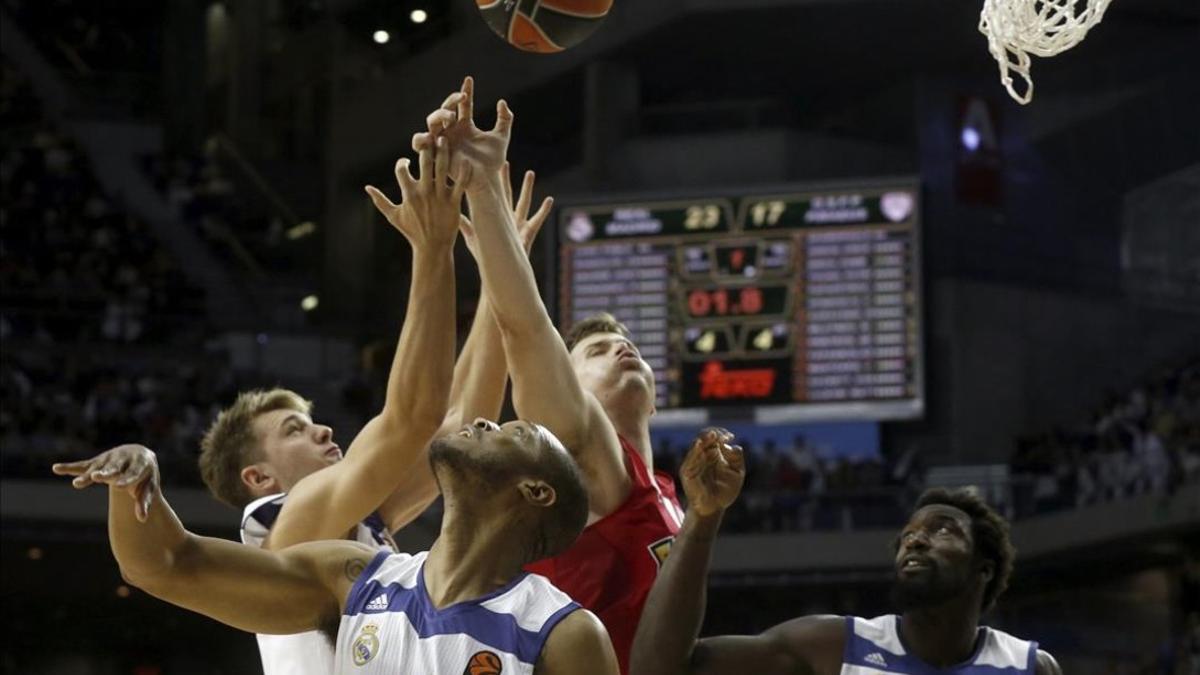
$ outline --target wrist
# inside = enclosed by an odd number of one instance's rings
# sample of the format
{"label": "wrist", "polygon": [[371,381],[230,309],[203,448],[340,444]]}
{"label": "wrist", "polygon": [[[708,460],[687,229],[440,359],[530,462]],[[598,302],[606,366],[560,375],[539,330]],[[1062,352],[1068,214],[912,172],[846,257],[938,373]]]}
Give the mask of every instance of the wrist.
{"label": "wrist", "polygon": [[465,193],[468,199],[474,199],[483,198],[491,196],[498,196],[503,197],[505,193],[502,177],[498,171],[486,172],[482,178],[471,182],[472,184],[466,188]]}
{"label": "wrist", "polygon": [[683,528],[694,536],[703,537],[714,537],[719,529],[723,516],[724,510],[720,509],[709,513],[703,513],[690,506],[686,513]]}

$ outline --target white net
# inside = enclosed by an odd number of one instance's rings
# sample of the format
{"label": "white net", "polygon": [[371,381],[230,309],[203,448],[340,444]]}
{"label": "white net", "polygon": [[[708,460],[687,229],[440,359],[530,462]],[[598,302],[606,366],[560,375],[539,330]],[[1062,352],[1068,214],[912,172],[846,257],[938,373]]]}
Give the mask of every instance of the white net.
{"label": "white net", "polygon": [[[1013,99],[1024,105],[1032,99],[1033,85],[1030,73],[1031,54],[1047,58],[1069,49],[1082,41],[1091,27],[1100,22],[1111,0],[985,0],[978,29],[988,37],[989,50],[998,63],[1001,81]],[[1019,94],[1014,86],[1014,73],[1024,81],[1024,94]]]}

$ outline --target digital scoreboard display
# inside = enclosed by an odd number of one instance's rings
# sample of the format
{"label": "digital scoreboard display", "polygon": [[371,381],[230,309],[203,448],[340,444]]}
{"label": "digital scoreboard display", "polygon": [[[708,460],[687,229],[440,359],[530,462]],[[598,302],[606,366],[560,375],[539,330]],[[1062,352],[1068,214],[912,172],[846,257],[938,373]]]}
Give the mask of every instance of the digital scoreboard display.
{"label": "digital scoreboard display", "polygon": [[921,416],[923,409],[922,339],[919,255],[919,189],[914,181],[861,188],[805,190],[777,194],[564,206],[558,213],[558,303],[560,328],[604,310],[627,325],[643,356],[657,376],[657,423],[702,423],[713,417],[782,423],[830,419],[892,419]]}

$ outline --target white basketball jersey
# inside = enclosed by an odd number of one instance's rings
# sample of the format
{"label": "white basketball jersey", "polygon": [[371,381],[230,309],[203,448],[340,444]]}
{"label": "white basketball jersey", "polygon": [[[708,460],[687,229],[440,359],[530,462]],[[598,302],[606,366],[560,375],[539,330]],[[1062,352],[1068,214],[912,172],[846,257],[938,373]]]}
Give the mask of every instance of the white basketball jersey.
{"label": "white basketball jersey", "polygon": [[[334,670],[334,650],[327,637],[318,630],[290,635],[257,635],[264,675],[327,675]],[[243,543],[261,548],[282,509],[287,494],[278,494],[261,498],[246,506],[241,525],[241,538]],[[375,513],[356,526],[354,540],[393,553],[395,546],[383,520]]]}
{"label": "white basketball jersey", "polygon": [[415,555],[378,553],[353,586],[347,598],[337,638],[335,674],[342,675],[380,675],[398,673],[426,675],[462,675],[468,673],[532,674],[542,649],[554,626],[580,606],[538,574],[522,573],[505,586],[482,597],[438,609],[431,602],[424,583],[423,567],[428,552]]}
{"label": "white basketball jersey", "polygon": [[846,643],[840,675],[922,675],[935,672],[947,675],[1034,675],[1036,668],[1037,643],[1020,639],[998,630],[983,626],[979,628],[983,635],[974,654],[960,665],[938,670],[933,668],[906,651],[899,635],[899,616],[886,615],[870,619],[846,616]]}

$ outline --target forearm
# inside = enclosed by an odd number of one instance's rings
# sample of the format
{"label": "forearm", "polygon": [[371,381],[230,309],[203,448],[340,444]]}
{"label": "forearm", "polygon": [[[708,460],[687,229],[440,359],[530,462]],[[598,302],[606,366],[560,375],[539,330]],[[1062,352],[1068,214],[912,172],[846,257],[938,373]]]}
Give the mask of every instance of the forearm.
{"label": "forearm", "polygon": [[647,599],[633,646],[630,663],[630,675],[679,675],[690,671],[689,663],[705,614],[707,579],[713,545],[720,523],[720,515],[701,517],[689,510],[682,528]]}
{"label": "forearm", "polygon": [[411,436],[432,435],[441,423],[448,403],[455,351],[455,316],[454,271],[452,248],[429,245],[414,248],[412,278],[406,315],[389,376],[384,410],[381,416],[386,426],[401,422]]}
{"label": "forearm", "polygon": [[444,426],[455,430],[479,417],[496,421],[502,407],[507,379],[507,366],[500,332],[485,288],[481,295],[470,332],[455,366],[450,395],[450,409]]}
{"label": "forearm", "polygon": [[480,252],[478,263],[483,284],[487,290],[500,330],[507,334],[553,329],[538,291],[535,276],[517,232],[513,215],[501,179],[498,175],[489,179],[478,189],[467,194]]}
{"label": "forearm", "polygon": [[139,586],[152,580],[169,576],[172,572],[177,553],[185,544],[189,535],[166,501],[158,488],[154,488],[153,501],[145,522],[140,522],[136,519],[134,501],[126,491],[110,487],[108,523],[111,548],[121,570],[122,576],[131,583]]}

